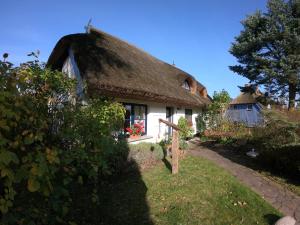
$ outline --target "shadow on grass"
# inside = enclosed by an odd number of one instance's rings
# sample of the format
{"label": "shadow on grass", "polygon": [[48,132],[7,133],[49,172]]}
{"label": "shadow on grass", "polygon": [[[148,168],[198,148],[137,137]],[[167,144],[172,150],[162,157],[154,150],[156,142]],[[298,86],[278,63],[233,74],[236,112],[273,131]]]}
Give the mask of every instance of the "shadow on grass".
{"label": "shadow on grass", "polygon": [[167,169],[171,172],[172,172],[172,166],[170,162],[168,161],[166,157],[165,156],[162,160],[162,161],[165,165]]}
{"label": "shadow on grass", "polygon": [[276,224],[274,223],[280,219],[281,218],[277,215],[273,214],[267,214],[265,215],[264,216],[264,217],[269,224],[271,225]]}
{"label": "shadow on grass", "polygon": [[171,172],[172,172],[172,166],[170,162],[169,162],[167,158],[169,152],[170,155],[170,150],[166,148],[168,147],[164,145],[161,145],[163,150],[163,157],[162,161],[165,165],[167,169]]}
{"label": "shadow on grass", "polygon": [[[125,142],[116,148],[118,158],[114,154],[108,162],[117,169],[113,175],[99,175],[99,182],[97,186],[84,182],[85,185],[77,186],[74,195],[72,205],[72,216],[76,224],[87,225],[154,225],[150,217],[149,208],[146,197],[147,192],[147,188],[143,180],[138,164],[133,160],[128,160],[129,148],[127,142]],[[93,191],[93,188],[97,188],[98,192],[94,197],[98,199],[98,203],[94,203],[92,199],[88,198],[84,193]]]}
{"label": "shadow on grass", "polygon": [[98,216],[101,217],[101,224],[105,224],[126,225],[124,224],[133,225],[152,225],[153,223],[149,215],[149,207],[146,200],[147,187],[142,179],[141,174],[135,162],[132,162],[131,168],[133,168],[129,173],[118,176],[106,181],[101,182],[101,192],[100,201],[99,212]]}

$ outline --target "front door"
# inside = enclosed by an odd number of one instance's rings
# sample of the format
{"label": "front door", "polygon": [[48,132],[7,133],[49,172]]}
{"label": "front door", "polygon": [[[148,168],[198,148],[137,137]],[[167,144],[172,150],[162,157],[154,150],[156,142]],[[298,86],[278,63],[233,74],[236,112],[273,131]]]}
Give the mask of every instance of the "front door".
{"label": "front door", "polygon": [[[173,123],[173,111],[174,111],[172,107],[166,107],[166,120],[172,123]],[[169,139],[172,137],[172,129],[169,125],[167,129],[167,131],[166,138]]]}

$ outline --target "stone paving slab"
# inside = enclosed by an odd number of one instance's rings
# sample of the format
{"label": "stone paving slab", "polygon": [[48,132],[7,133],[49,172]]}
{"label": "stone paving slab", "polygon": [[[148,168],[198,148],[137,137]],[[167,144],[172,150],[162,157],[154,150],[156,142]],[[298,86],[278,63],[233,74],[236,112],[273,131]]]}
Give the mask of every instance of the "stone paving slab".
{"label": "stone paving slab", "polygon": [[277,209],[285,215],[293,216],[297,221],[296,225],[300,225],[300,197],[273,181],[261,175],[257,172],[249,168],[234,162],[224,157],[216,152],[205,147],[199,146],[195,144],[191,143],[191,149],[188,151],[190,155],[202,157],[210,160],[227,170],[231,173],[241,182],[248,186],[254,191],[260,195],[275,208]]}

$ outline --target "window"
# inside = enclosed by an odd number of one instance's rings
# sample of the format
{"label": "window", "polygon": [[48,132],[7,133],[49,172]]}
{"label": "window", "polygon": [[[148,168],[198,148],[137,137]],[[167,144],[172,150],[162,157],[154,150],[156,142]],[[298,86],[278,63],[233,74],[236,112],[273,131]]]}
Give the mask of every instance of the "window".
{"label": "window", "polygon": [[136,124],[138,124],[142,126],[143,127],[142,131],[142,135],[146,134],[147,122],[147,106],[145,105],[136,104],[124,103],[124,106],[126,110],[125,117],[124,131],[127,132],[126,128],[131,128]]}
{"label": "window", "polygon": [[189,125],[192,126],[193,125],[192,120],[192,109],[185,109],[185,117],[187,120]]}
{"label": "window", "polygon": [[235,110],[237,110],[238,109],[238,105],[234,105],[233,108]]}
{"label": "window", "polygon": [[248,104],[246,109],[248,110],[246,111],[252,111],[252,104]]}
{"label": "window", "polygon": [[183,88],[189,91],[190,91],[190,86],[188,81],[186,80],[185,80],[182,86]]}

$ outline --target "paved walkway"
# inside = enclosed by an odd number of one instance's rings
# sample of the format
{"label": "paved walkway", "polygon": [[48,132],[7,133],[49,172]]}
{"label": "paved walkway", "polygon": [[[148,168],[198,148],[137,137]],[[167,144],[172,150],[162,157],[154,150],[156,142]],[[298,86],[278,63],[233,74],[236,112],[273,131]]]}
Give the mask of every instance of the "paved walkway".
{"label": "paved walkway", "polygon": [[275,208],[282,212],[285,215],[289,215],[294,217],[297,221],[296,225],[300,225],[300,197],[276,183],[264,177],[257,172],[249,168],[242,165],[236,163],[222,156],[216,152],[207,148],[200,146],[193,142],[191,145],[191,149],[189,152],[190,155],[203,157],[212,161],[227,170],[231,173],[241,182],[247,185],[254,191],[260,195]]}

